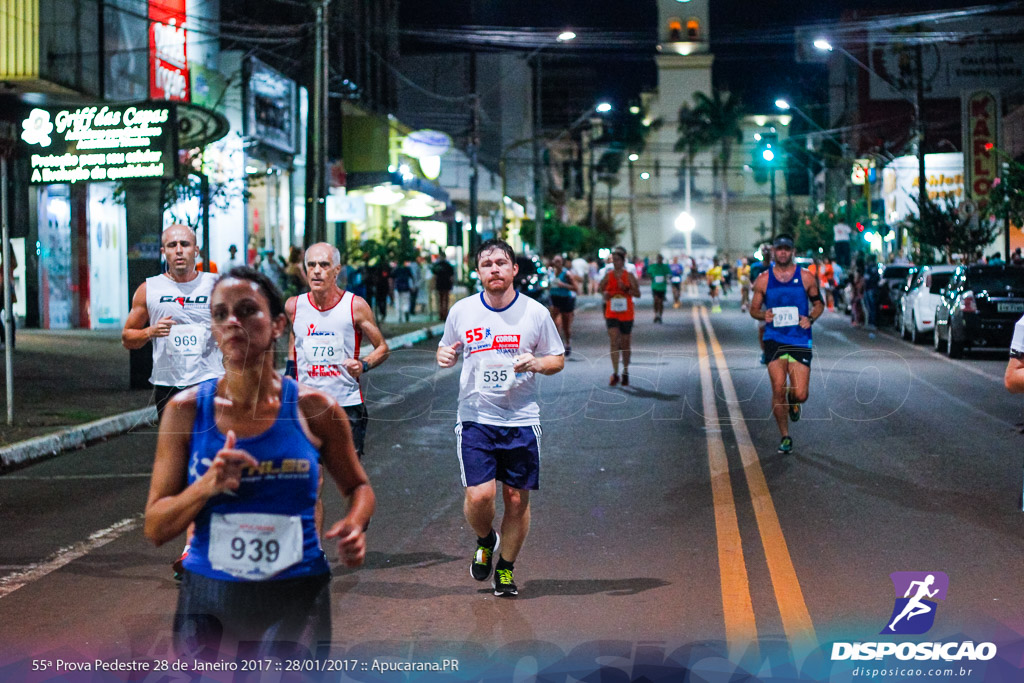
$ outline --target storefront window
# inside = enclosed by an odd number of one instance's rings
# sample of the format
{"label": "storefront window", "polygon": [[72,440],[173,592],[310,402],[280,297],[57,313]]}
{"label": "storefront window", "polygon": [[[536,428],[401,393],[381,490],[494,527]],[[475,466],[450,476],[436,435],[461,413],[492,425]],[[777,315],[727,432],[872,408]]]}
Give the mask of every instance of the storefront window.
{"label": "storefront window", "polygon": [[71,328],[73,283],[72,278],[71,212],[68,186],[47,186],[40,191],[39,231],[39,283],[42,327],[46,329],[67,329]]}

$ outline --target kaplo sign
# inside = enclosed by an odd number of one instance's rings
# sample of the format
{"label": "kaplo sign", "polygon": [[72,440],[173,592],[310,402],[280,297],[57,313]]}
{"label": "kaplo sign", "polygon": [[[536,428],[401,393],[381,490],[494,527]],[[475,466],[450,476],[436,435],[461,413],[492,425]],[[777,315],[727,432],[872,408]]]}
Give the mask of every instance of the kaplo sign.
{"label": "kaplo sign", "polygon": [[988,203],[993,181],[999,173],[999,160],[997,156],[1000,106],[998,96],[989,90],[967,91],[962,95],[964,130],[965,169],[966,173],[968,193],[980,210],[984,210]]}

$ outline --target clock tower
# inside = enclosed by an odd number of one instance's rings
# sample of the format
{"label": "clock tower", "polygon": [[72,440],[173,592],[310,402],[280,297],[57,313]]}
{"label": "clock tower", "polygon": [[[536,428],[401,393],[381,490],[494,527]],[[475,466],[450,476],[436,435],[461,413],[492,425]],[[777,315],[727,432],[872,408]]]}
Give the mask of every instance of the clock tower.
{"label": "clock tower", "polygon": [[[695,106],[694,93],[701,92],[710,96],[712,89],[712,72],[713,56],[710,51],[709,0],[657,0],[658,16],[656,65],[657,69],[657,89],[650,101],[650,117],[662,119],[662,126],[651,135],[657,161],[657,172],[650,178],[651,192],[641,203],[641,252],[651,254],[660,250],[670,241],[675,243],[681,236],[675,227],[676,220],[685,207],[684,178],[678,170],[682,162],[682,154],[672,151],[678,139],[678,121],[680,108],[684,105]],[[699,154],[695,160],[696,171],[693,176],[694,199],[689,211],[696,220],[695,240],[703,244],[714,241],[712,206],[700,202],[697,196],[708,196],[713,192],[710,168],[710,153],[706,151]]]}

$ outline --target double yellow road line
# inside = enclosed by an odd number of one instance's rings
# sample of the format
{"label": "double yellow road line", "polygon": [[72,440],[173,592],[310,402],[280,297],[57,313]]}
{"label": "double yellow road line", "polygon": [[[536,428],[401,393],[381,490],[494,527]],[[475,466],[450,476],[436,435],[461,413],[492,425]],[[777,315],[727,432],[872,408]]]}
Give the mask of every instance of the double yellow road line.
{"label": "double yellow road line", "polygon": [[737,658],[757,643],[757,629],[726,452],[722,436],[723,423],[719,419],[708,347],[713,355],[739,453],[784,630],[795,658],[802,658],[816,647],[816,635],[757,453],[739,407],[739,402],[724,355],[704,306],[692,308],[698,355],[720,570],[722,599],[727,641],[730,655]]}

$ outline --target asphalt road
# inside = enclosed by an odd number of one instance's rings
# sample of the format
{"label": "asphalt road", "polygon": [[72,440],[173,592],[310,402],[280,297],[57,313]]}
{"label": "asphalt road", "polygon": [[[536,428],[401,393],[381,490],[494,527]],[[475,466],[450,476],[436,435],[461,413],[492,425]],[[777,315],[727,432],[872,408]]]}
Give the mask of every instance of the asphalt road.
{"label": "asphalt road", "polygon": [[[810,397],[792,431],[795,453],[779,456],[766,371],[759,363],[755,323],[733,305],[717,315],[687,303],[656,326],[642,305],[635,331],[631,386],[610,388],[606,333],[596,307],[578,315],[572,355],[562,374],[542,380],[543,434],[541,490],[533,496],[533,529],[516,566],[519,599],[498,599],[467,573],[475,538],[464,521],[453,430],[458,370],[437,370],[431,346],[401,351],[367,377],[371,424],[365,463],[378,498],[366,565],[355,572],[335,565],[333,667],[328,680],[529,680],[572,680],[600,670],[604,680],[679,680],[687,667],[704,680],[726,680],[738,669],[772,680],[852,680],[850,669],[864,662],[830,662],[833,641],[900,640],[880,635],[894,607],[893,571],[944,572],[950,585],[928,633],[902,639],[994,641],[1000,649],[993,661],[963,664],[973,671],[954,680],[1021,680],[1024,604],[1022,515],[1021,400],[1002,389],[1005,353],[994,351],[954,361],[885,333],[852,329],[844,318],[830,313],[816,325]],[[0,680],[58,680],[54,661],[157,661],[171,658],[169,630],[178,590],[168,567],[181,543],[154,548],[143,539],[140,526],[156,435],[148,433],[128,435],[0,477]],[[373,663],[438,663],[458,659],[458,673],[382,672]],[[189,680],[190,673],[118,673],[80,680]],[[327,487],[327,521],[340,514],[340,498]],[[271,669],[253,679],[279,681],[283,673]],[[231,680],[232,673],[212,673],[204,680]]]}

